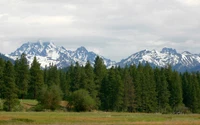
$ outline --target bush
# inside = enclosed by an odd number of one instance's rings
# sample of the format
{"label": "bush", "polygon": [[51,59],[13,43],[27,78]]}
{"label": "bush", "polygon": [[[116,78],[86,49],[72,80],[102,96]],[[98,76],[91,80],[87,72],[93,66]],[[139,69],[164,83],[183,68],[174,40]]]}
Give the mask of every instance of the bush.
{"label": "bush", "polygon": [[174,109],[174,113],[177,114],[187,114],[191,113],[189,109],[183,105],[179,105]]}
{"label": "bush", "polygon": [[81,90],[78,90],[74,92],[73,92],[70,102],[71,107],[73,107],[75,111],[90,111],[94,109],[95,107],[95,103],[94,99],[90,96],[88,91],[83,89],[79,89]]}
{"label": "bush", "polygon": [[37,104],[37,105],[33,107],[29,110],[34,111],[40,112],[38,111],[44,111],[44,107],[40,104]]}
{"label": "bush", "polygon": [[40,108],[46,109],[57,110],[55,109],[59,108],[60,105],[59,105],[62,99],[62,92],[59,86],[55,85],[51,85],[50,87],[43,87],[40,93],[40,95],[37,100],[38,100],[39,104],[37,105],[39,106],[35,108],[37,109],[38,108],[40,110],[42,109]]}
{"label": "bush", "polygon": [[1,98],[0,101],[0,110],[3,110],[3,102]]}
{"label": "bush", "polygon": [[[15,111],[13,112],[18,111],[22,111],[23,110],[23,106],[20,104],[19,100],[16,99],[13,103],[11,103],[7,101],[6,100],[3,104],[3,110],[8,111]],[[9,108],[9,106],[10,106],[10,107]]]}

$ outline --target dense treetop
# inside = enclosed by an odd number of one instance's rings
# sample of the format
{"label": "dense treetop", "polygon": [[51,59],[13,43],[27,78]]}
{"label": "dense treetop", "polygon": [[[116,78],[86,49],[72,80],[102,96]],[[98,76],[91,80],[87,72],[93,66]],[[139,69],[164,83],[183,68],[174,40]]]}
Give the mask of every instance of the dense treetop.
{"label": "dense treetop", "polygon": [[4,100],[4,109],[8,111],[13,111],[18,104],[18,99],[37,99],[39,103],[36,110],[47,109],[55,110],[59,108],[59,103],[61,100],[65,100],[69,102],[66,110],[83,111],[99,110],[106,111],[115,111],[138,112],[150,112],[173,113],[183,113],[188,112],[199,113],[200,109],[200,72],[191,73],[187,72],[181,73],[172,70],[170,66],[163,68],[152,68],[148,63],[136,65],[126,66],[125,68],[113,67],[107,69],[100,57],[96,57],[94,66],[92,66],[88,60],[86,66],[82,66],[77,63],[69,67],[65,70],[57,68],[55,65],[51,64],[44,69],[41,69],[40,65],[35,57],[30,67],[27,64],[26,56],[25,54],[21,56],[21,58],[16,60],[14,64],[9,61],[0,60],[0,97]]}

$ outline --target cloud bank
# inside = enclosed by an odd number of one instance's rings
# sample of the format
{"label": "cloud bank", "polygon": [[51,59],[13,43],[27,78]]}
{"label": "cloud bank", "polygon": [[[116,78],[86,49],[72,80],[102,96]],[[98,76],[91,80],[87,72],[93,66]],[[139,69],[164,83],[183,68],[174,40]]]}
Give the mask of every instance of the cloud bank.
{"label": "cloud bank", "polygon": [[78,47],[83,46],[92,51],[95,51],[104,56],[113,60],[118,61],[142,49],[160,49],[164,47],[171,47],[176,49],[179,51],[187,50],[193,53],[200,53],[199,49],[200,45],[200,4],[199,0],[122,0],[0,0],[0,40],[1,44],[0,49],[2,53],[9,53],[17,48],[23,43],[29,41],[36,41],[40,39],[44,41],[53,41],[56,45],[61,45],[69,49],[74,49]]}

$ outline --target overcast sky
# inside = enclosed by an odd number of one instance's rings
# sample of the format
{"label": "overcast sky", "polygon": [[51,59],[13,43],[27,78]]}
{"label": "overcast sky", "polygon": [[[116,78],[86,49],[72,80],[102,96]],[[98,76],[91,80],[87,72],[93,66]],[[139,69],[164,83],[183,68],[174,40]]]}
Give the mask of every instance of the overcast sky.
{"label": "overcast sky", "polygon": [[153,49],[160,50],[164,47],[170,47],[176,49],[180,52],[187,50],[193,53],[200,53],[200,0],[0,0],[0,52],[6,54],[10,53],[20,47],[22,43],[29,41],[33,42],[39,40],[48,41],[52,41],[59,46],[63,46],[68,49],[75,49],[81,46],[85,46],[89,51],[93,51],[97,53],[113,60],[118,61],[129,56],[134,53],[141,50],[146,49],[152,50]]}

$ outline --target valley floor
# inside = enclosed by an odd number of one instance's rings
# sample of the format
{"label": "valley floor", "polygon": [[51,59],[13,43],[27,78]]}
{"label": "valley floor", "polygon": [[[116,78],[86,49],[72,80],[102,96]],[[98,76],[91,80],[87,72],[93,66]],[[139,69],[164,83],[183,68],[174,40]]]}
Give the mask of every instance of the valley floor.
{"label": "valley floor", "polygon": [[129,124],[138,125],[147,125],[145,124],[152,125],[199,125],[200,123],[200,115],[198,114],[183,114],[179,115],[169,114],[160,114],[134,113],[127,113],[105,112],[83,112],[79,113],[71,112],[0,112],[0,124],[7,125],[60,125],[66,125],[64,124],[71,125],[131,125]]}

